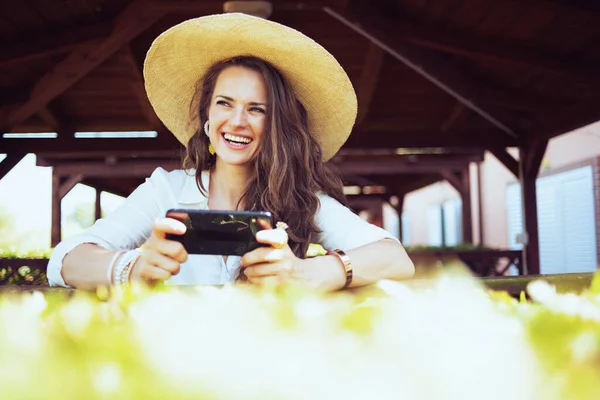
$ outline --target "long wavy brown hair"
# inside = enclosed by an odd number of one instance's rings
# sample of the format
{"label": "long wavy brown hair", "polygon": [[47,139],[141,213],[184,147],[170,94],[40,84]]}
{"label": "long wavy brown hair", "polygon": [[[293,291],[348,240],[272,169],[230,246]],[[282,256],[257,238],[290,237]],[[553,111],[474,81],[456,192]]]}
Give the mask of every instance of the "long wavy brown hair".
{"label": "long wavy brown hair", "polygon": [[208,152],[209,138],[202,132],[203,126],[208,117],[208,112],[217,79],[223,70],[232,66],[240,66],[257,72],[262,76],[266,85],[268,101],[266,122],[261,147],[252,162],[254,170],[253,178],[249,182],[238,204],[239,209],[269,211],[273,214],[275,221],[285,221],[288,225],[289,246],[297,257],[305,258],[309,243],[315,242],[320,231],[313,219],[319,207],[318,192],[326,193],[340,202],[346,204],[343,192],[343,184],[339,174],[322,161],[322,149],[309,131],[307,111],[295,95],[290,84],[274,66],[256,57],[240,56],[213,65],[198,83],[196,93],[191,103],[190,122],[198,129],[188,143],[182,164],[185,169],[195,168],[196,172],[196,181],[201,192],[207,195],[207,191],[202,184],[201,171],[211,170],[215,165],[215,157]]}

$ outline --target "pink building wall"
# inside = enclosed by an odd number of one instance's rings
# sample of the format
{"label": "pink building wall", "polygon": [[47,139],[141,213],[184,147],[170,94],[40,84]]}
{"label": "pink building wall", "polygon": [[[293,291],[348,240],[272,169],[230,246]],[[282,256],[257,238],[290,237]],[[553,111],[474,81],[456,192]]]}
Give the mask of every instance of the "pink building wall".
{"label": "pink building wall", "polygon": [[[504,248],[508,247],[507,215],[506,208],[506,186],[518,179],[490,153],[486,152],[484,160],[481,164],[481,209],[484,244],[491,247]],[[551,172],[558,169],[567,168],[571,165],[590,159],[600,154],[600,122],[555,138],[550,141],[542,163],[541,171]],[[408,215],[410,238],[410,245],[426,245],[428,241],[427,220],[427,210],[430,205],[440,204],[447,200],[460,197],[458,193],[451,185],[444,181],[434,184],[409,194],[405,197],[404,210],[404,215]],[[473,239],[475,243],[479,243],[479,212],[477,167],[474,163],[471,167],[471,178],[473,233]],[[508,149],[511,154],[518,160],[518,149]]]}

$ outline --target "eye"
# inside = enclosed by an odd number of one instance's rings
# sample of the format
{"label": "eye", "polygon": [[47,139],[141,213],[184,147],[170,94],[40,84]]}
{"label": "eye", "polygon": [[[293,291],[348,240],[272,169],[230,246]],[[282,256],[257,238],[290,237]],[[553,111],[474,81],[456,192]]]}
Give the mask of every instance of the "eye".
{"label": "eye", "polygon": [[251,110],[250,111],[254,112],[258,112],[264,114],[266,114],[266,110],[262,109],[264,108],[257,107],[253,107],[249,109]]}
{"label": "eye", "polygon": [[224,100],[219,100],[215,103],[218,105],[226,106],[228,107],[230,106],[229,102],[228,102]]}

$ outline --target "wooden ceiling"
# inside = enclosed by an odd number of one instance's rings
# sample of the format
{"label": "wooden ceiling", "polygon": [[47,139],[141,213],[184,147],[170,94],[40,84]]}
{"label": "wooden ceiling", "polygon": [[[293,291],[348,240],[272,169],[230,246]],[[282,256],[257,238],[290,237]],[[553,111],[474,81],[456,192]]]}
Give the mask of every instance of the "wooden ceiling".
{"label": "wooden ceiling", "polygon": [[[517,146],[534,137],[544,140],[600,119],[600,3],[593,0],[379,0],[309,0],[301,1],[274,1],[271,19],[305,32],[330,51],[347,71],[359,97],[359,116],[354,130],[344,149],[468,148],[471,156],[488,148],[500,154],[506,146]],[[209,0],[27,0],[0,3],[0,129],[4,132],[58,132],[57,139],[0,139],[0,152],[18,156],[31,151],[40,154],[100,153],[106,156],[122,153],[132,157],[159,151],[170,160],[180,147],[155,115],[146,98],[140,71],[145,53],[154,38],[169,27],[188,18],[222,12],[224,2]],[[440,179],[440,174],[415,168],[409,171],[396,159],[397,174],[372,162],[368,171],[356,169],[349,174],[381,184],[400,186]],[[155,139],[74,139],[74,132],[152,130],[159,132]],[[91,177],[89,183],[111,186],[100,177]],[[121,178],[133,185],[135,177]],[[451,159],[454,155],[439,155]]]}

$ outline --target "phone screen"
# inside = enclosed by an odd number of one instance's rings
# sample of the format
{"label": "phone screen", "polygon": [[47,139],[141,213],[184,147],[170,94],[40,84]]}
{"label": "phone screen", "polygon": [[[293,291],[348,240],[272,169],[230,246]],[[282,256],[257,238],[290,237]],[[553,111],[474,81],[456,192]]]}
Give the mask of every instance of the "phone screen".
{"label": "phone screen", "polygon": [[265,224],[260,225],[261,220],[273,226],[272,215],[268,212],[240,211],[188,210],[169,210],[166,216],[182,221],[188,229],[184,235],[167,234],[167,239],[181,242],[189,254],[235,255],[240,256],[246,253],[264,245],[257,242],[255,236],[258,231],[264,229]]}

